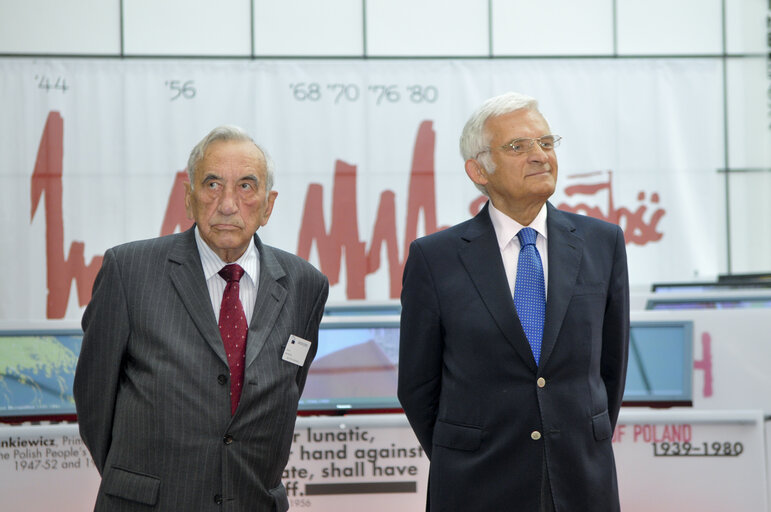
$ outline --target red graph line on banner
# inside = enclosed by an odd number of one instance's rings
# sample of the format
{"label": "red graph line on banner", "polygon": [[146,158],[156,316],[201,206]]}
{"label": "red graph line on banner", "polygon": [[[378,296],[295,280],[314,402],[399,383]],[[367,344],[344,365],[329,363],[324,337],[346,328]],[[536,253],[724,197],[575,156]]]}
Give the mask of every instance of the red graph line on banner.
{"label": "red graph line on banner", "polygon": [[299,233],[297,255],[309,260],[312,245],[315,240],[318,252],[321,270],[328,278],[331,286],[339,282],[343,253],[346,261],[346,295],[348,299],[366,299],[365,276],[375,273],[381,267],[380,254],[385,244],[389,268],[389,297],[398,298],[401,288],[401,277],[409,243],[418,236],[419,214],[423,213],[425,232],[429,234],[445,228],[437,225],[434,173],[434,152],[436,135],[431,121],[423,121],[419,127],[414,149],[408,190],[406,223],[402,257],[400,257],[396,229],[395,193],[390,190],[382,191],[369,247],[359,237],[356,185],[357,181],[356,167],[338,160],[335,166],[332,200],[332,215],[330,227],[327,232],[323,206],[323,185],[311,184],[307,191],[301,228]]}
{"label": "red graph line on banner", "polygon": [[89,264],[85,264],[84,250],[85,246],[83,242],[75,241],[70,244],[69,257],[65,257],[62,197],[63,132],[63,120],[59,112],[51,111],[48,116],[40,142],[36,161],[31,180],[31,221],[33,220],[43,194],[45,198],[44,202],[46,231],[46,258],[47,286],[48,290],[46,316],[50,319],[59,319],[65,316],[73,279],[76,283],[79,306],[85,306],[90,298],[92,284],[101,265],[102,256],[94,256]]}
{"label": "red graph line on banner", "polygon": [[713,393],[712,353],[711,348],[711,336],[709,332],[704,332],[701,337],[702,359],[698,360],[694,360],[693,365],[694,369],[700,370],[704,370],[704,381],[702,393],[705,398],[711,397]]}
{"label": "red graph line on banner", "polygon": [[185,197],[185,184],[188,180],[187,170],[177,172],[173,183],[160,233],[161,236],[172,234],[178,231],[185,231],[193,225],[193,221],[187,217],[184,199]]}
{"label": "red graph line on banner", "polygon": [[[316,242],[321,268],[332,285],[339,283],[343,254],[346,262],[346,298],[351,299],[366,299],[365,278],[381,268],[381,253],[384,247],[389,270],[389,297],[398,298],[401,288],[401,277],[410,242],[417,237],[421,211],[426,235],[447,227],[437,225],[434,160],[436,134],[429,120],[420,124],[416,138],[409,180],[405,228],[401,256],[396,229],[396,195],[391,189],[381,192],[370,245],[360,239],[357,209],[357,168],[340,160],[336,161],[333,184],[331,224],[327,231],[323,205],[323,186],[319,184],[308,185],[299,235],[297,255],[309,260],[312,244]],[[31,221],[35,216],[41,197],[45,196],[47,296],[47,318],[63,318],[66,313],[72,282],[76,283],[79,306],[85,306],[88,302],[92,285],[102,261],[102,256],[96,256],[86,265],[83,241],[72,241],[69,256],[65,256],[62,199],[63,149],[63,120],[59,112],[51,111],[42,134],[31,182]],[[607,191],[607,213],[585,201],[574,205],[558,204],[559,209],[585,214],[618,224],[624,229],[627,242],[641,245],[660,240],[662,236],[656,226],[666,211],[659,207],[645,220],[647,206],[641,205],[635,211],[614,205],[611,182],[612,171],[567,175],[568,180],[579,179],[585,180],[564,189],[568,197],[580,196],[597,201],[597,195]],[[184,187],[187,177],[185,170],[176,173],[160,232],[162,236],[187,229],[193,222],[187,218],[184,202]],[[469,212],[474,216],[488,199],[482,196],[470,203]],[[649,202],[659,203],[658,193],[652,193]],[[637,198],[641,203],[647,198],[641,191]],[[604,181],[596,182],[596,176],[602,176]]]}
{"label": "red graph line on banner", "polygon": [[[612,178],[612,171],[598,171],[589,173],[568,175],[567,179],[589,179],[589,183],[582,183],[567,186],[564,191],[569,198],[578,195],[590,196],[607,191],[607,213],[603,212],[602,208],[584,203],[569,205],[561,202],[557,207],[562,210],[577,213],[582,213],[588,216],[604,220],[619,225],[624,231],[626,244],[644,245],[660,240],[664,234],[657,230],[658,223],[667,211],[661,207],[654,210],[646,222],[645,217],[648,207],[643,204],[633,211],[623,206],[616,208],[613,197]],[[654,192],[650,197],[650,202],[657,205],[660,199],[658,193]],[[637,197],[638,201],[642,203],[646,200],[646,193],[640,190]],[[591,182],[598,176],[607,176],[607,181]]]}

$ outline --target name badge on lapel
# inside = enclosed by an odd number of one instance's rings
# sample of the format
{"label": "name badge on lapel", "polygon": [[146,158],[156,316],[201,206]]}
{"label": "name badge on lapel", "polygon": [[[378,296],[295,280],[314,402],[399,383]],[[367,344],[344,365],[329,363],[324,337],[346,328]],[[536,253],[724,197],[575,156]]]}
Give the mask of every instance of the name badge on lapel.
{"label": "name badge on lapel", "polygon": [[300,366],[304,364],[306,358],[311,344],[311,342],[291,334],[288,340],[282,358],[284,360]]}

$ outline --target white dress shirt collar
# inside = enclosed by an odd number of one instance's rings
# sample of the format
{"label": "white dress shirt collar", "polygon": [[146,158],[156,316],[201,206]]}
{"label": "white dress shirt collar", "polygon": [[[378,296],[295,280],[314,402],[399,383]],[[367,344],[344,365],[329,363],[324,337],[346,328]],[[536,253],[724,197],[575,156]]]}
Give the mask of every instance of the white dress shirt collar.
{"label": "white dress shirt collar", "polygon": [[[491,201],[489,203],[489,213],[495,231],[499,246],[501,250],[515,238],[517,234],[524,226],[504,213],[494,207]],[[548,239],[547,234],[547,208],[545,202],[539,212],[529,226],[537,231],[544,239]]]}
{"label": "white dress shirt collar", "polygon": [[[524,226],[494,207],[490,201],[488,209],[496,235],[507,280],[511,294],[513,295],[516,282],[516,273],[519,253],[521,248],[517,234]],[[545,203],[529,227],[535,229],[538,234],[536,241],[536,246],[542,261],[546,291],[548,298],[548,272],[549,274],[547,235],[547,209]]]}
{"label": "white dress shirt collar", "polygon": [[[197,224],[195,230],[195,238],[201,260],[205,278],[208,281],[224,267],[227,265],[201,237]],[[259,266],[259,252],[256,247],[252,238],[243,255],[234,262],[242,267],[254,286],[257,285]]]}

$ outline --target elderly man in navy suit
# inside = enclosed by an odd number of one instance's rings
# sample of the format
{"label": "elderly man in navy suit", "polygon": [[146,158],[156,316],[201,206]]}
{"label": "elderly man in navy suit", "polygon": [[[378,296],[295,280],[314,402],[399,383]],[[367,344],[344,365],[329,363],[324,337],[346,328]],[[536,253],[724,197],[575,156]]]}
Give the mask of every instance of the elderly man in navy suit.
{"label": "elderly man in navy suit", "polygon": [[428,511],[614,512],[619,510],[616,472],[611,440],[623,396],[628,351],[629,307],[628,275],[623,232],[618,226],[587,217],[559,211],[547,201],[555,190],[558,165],[555,150],[561,138],[553,133],[533,98],[512,92],[488,100],[469,118],[460,140],[467,176],[490,200],[477,216],[463,223],[412,242],[403,277],[399,380],[399,396],[407,417],[430,461]]}
{"label": "elderly man in navy suit", "polygon": [[289,506],[281,476],[289,455],[299,399],[317,346],[318,329],[328,293],[328,280],[302,258],[263,244],[255,231],[268,222],[278,192],[272,190],[273,165],[267,153],[239,128],[224,126],[212,130],[190,153],[185,204],[196,226],[183,233],[121,245],[107,251],[82,322],[85,335],[73,385],[80,431],[102,477],[95,511],[196,511],[285,512]]}

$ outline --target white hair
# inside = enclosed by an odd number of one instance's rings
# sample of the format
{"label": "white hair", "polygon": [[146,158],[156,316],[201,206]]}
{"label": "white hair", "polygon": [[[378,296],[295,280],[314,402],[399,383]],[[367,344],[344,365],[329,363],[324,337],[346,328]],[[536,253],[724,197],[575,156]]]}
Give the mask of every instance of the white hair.
{"label": "white hair", "polygon": [[217,141],[240,141],[251,142],[262,153],[266,167],[266,191],[271,191],[274,183],[274,162],[265,149],[258,144],[245,132],[240,127],[229,125],[223,125],[215,128],[206,135],[192,150],[188,160],[187,169],[191,190],[194,186],[194,175],[197,167],[203,159],[206,151],[211,144]]}
{"label": "white hair", "polygon": [[[464,160],[475,159],[479,161],[487,172],[492,174],[495,170],[495,166],[489,153],[490,135],[485,129],[486,122],[491,118],[507,114],[518,110],[527,109],[540,113],[537,100],[529,96],[514,92],[509,92],[504,94],[488,99],[473,113],[464,126],[459,142],[461,154]],[[475,183],[475,185],[484,195],[489,196],[485,187]]]}

